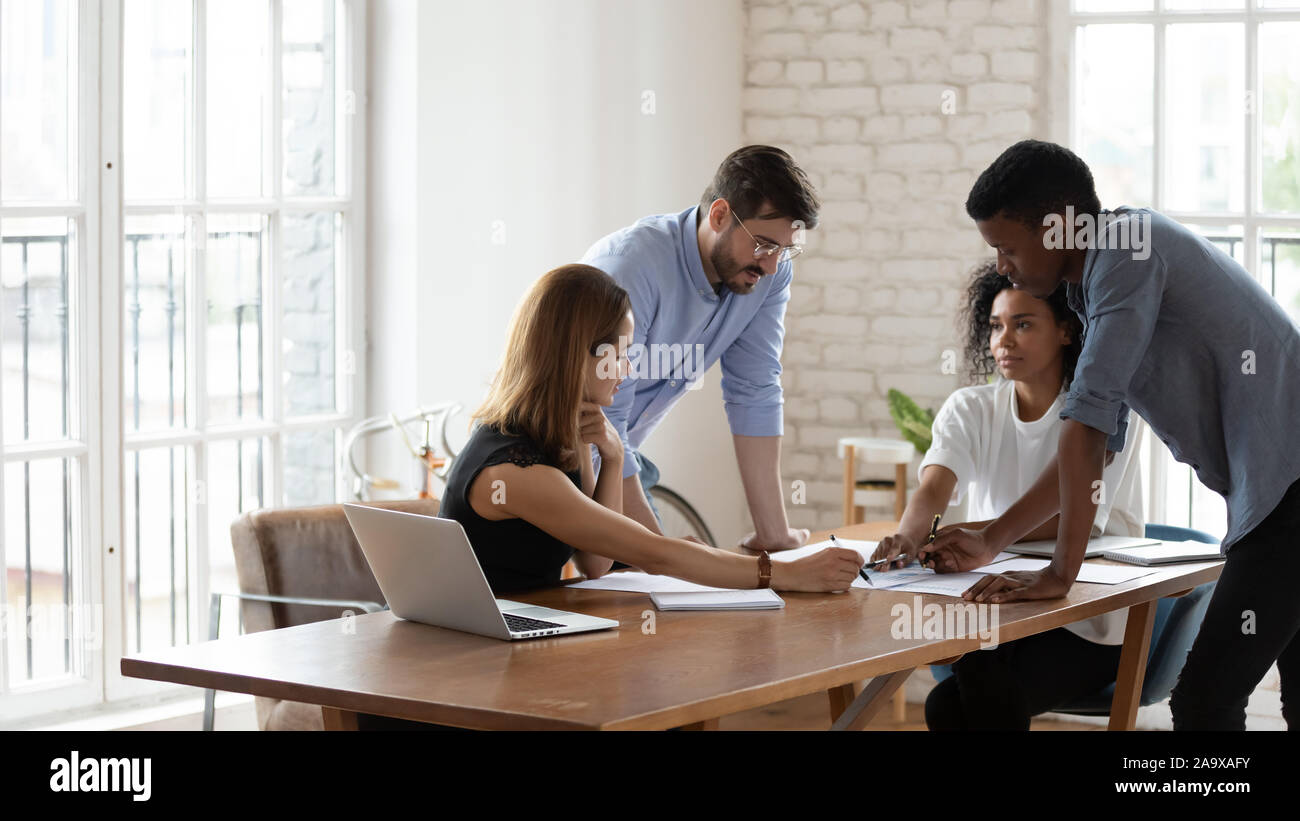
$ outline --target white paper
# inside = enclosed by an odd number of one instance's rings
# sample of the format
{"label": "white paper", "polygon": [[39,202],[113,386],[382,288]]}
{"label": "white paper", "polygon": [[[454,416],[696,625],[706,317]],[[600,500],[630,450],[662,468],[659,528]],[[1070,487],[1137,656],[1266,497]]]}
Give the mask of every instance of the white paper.
{"label": "white paper", "polygon": [[[1110,584],[1120,584],[1155,572],[1155,568],[1126,566],[1097,565],[1083,562],[1075,581],[1085,583]],[[1037,571],[1049,566],[1050,560],[1022,557],[999,563],[995,566],[991,565],[978,569],[976,573],[998,573],[1018,571]]]}
{"label": "white paper", "polygon": [[890,592],[906,592],[960,597],[963,593],[979,580],[988,574],[969,572],[938,574],[928,571],[931,574],[927,577],[919,577],[899,585],[889,587]]}
{"label": "white paper", "polygon": [[611,573],[596,579],[588,580],[570,585],[570,589],[603,590],[646,593],[657,592],[675,593],[720,591],[726,589],[702,585],[669,576],[648,574],[640,571],[629,570]]}

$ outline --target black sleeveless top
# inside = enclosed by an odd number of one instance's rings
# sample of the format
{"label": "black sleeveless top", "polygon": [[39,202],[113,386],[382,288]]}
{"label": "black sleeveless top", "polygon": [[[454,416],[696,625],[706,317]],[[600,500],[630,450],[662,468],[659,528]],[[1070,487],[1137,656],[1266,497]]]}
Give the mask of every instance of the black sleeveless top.
{"label": "black sleeveless top", "polygon": [[[559,583],[564,564],[574,555],[574,549],[520,518],[492,521],[477,514],[468,502],[468,490],[479,473],[486,467],[506,463],[527,467],[537,464],[559,467],[546,459],[539,447],[528,437],[506,435],[493,427],[478,425],[464,448],[454,459],[440,504],[439,517],[457,520],[464,529],[494,594],[543,586]],[[575,469],[565,474],[581,489],[581,473]]]}

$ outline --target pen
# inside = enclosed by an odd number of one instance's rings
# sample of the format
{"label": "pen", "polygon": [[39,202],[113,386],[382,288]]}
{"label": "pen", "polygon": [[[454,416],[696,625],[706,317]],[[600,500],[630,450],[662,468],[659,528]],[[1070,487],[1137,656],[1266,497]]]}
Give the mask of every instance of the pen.
{"label": "pen", "polygon": [[[869,585],[874,586],[871,581],[865,570],[865,566],[859,569],[859,576]],[[833,534],[831,534],[830,539],[831,545],[834,547],[841,547]]]}
{"label": "pen", "polygon": [[[935,541],[937,534],[937,530],[942,514],[935,514],[933,518],[931,530],[927,540],[927,545],[931,544]],[[919,559],[919,551],[918,553],[918,559],[924,568],[925,563]]]}

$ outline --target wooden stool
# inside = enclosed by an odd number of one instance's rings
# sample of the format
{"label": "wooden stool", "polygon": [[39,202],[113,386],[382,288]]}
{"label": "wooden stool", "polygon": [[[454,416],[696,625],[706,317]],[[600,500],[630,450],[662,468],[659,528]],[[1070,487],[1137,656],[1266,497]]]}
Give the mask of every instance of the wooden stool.
{"label": "wooden stool", "polygon": [[[906,505],[908,468],[915,453],[915,447],[907,441],[858,437],[845,437],[838,440],[838,454],[843,460],[843,521],[845,525],[861,523],[866,494],[874,490],[894,489],[894,520],[901,520]],[[892,483],[887,481],[856,481],[856,460],[860,457],[869,464],[891,464],[895,466],[895,478]]]}
{"label": "wooden stool", "polygon": [[[838,454],[843,460],[843,521],[846,526],[863,522],[864,508],[872,491],[894,490],[894,520],[901,520],[906,506],[908,468],[916,451],[914,446],[907,441],[861,437],[845,437],[838,440]],[[857,481],[856,476],[856,461],[860,457],[869,464],[891,464],[895,466],[895,477],[893,481]],[[832,722],[854,697],[853,685],[847,685],[838,692],[829,691]],[[895,721],[902,723],[906,717],[906,703],[904,689],[900,687],[895,692],[893,699]]]}

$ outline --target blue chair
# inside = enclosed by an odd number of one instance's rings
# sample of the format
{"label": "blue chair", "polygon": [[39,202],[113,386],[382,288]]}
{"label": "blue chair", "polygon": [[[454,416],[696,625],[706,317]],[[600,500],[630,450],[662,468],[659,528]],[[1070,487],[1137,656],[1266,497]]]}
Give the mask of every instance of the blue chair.
{"label": "blue chair", "polygon": [[[1199,629],[1214,588],[1215,582],[1209,582],[1195,588],[1180,598],[1161,598],[1157,604],[1140,703],[1142,707],[1158,703],[1168,697],[1184,664],[1192,643]],[[1109,715],[1115,687],[1113,682],[1097,692],[1053,711],[1073,715]],[[1187,528],[1149,523],[1145,529],[1146,537],[1166,541],[1194,541],[1211,544],[1221,541],[1207,533]],[[951,665],[930,665],[936,681],[941,681],[953,675]]]}

